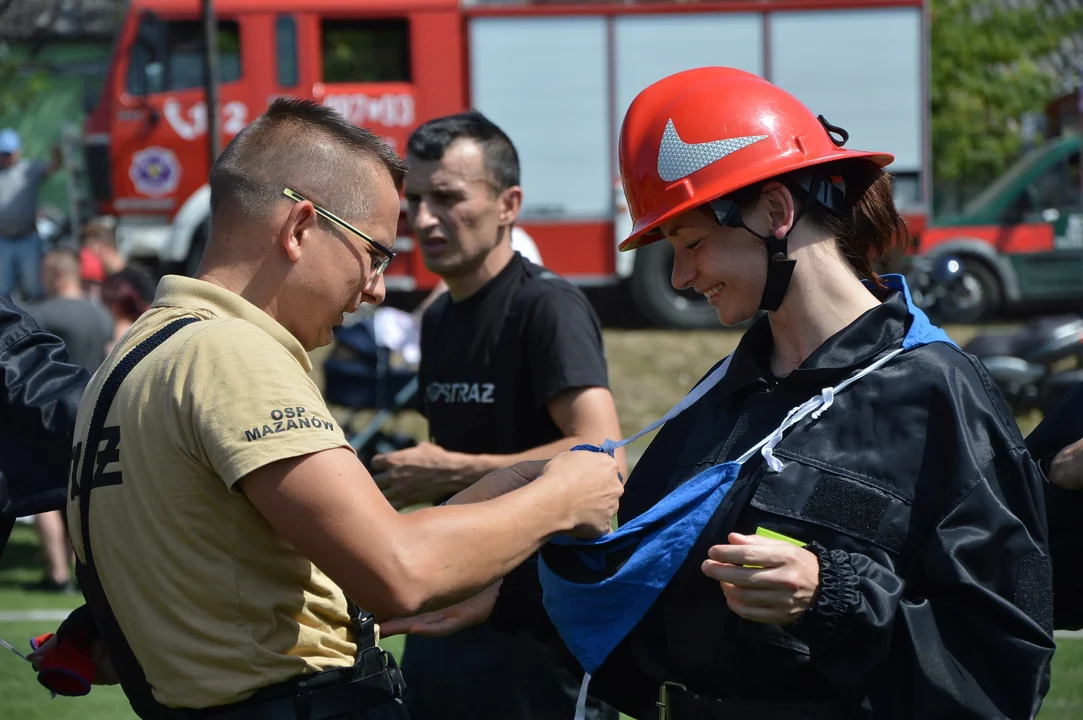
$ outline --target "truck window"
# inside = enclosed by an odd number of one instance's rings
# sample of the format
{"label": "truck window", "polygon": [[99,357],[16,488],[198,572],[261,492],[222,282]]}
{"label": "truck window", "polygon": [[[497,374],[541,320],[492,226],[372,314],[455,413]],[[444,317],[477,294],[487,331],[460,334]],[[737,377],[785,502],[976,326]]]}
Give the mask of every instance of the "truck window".
{"label": "truck window", "polygon": [[1027,187],[1025,195],[1029,196],[1023,203],[1029,212],[1040,212],[1047,209],[1056,209],[1062,212],[1078,212],[1083,204],[1083,199],[1079,175],[1079,154],[1077,153],[1056,163]]}
{"label": "truck window", "polygon": [[324,18],[321,23],[321,43],[323,70],[323,81],[327,83],[350,83],[409,82],[411,78],[409,51],[408,24],[405,19],[379,20],[363,20]]}
{"label": "truck window", "polygon": [[282,87],[295,87],[298,83],[298,67],[296,22],[292,16],[279,16],[276,21],[276,60],[278,85]]}
{"label": "truck window", "polygon": [[[127,91],[136,96],[158,91],[169,92],[203,87],[203,27],[200,21],[168,21],[166,25],[167,56],[164,69],[163,86],[156,88],[146,87],[147,67],[153,61],[149,49],[138,45],[132,47],[127,77]],[[239,28],[236,21],[218,21],[217,41],[219,55],[219,82],[232,82],[240,79],[241,73]]]}

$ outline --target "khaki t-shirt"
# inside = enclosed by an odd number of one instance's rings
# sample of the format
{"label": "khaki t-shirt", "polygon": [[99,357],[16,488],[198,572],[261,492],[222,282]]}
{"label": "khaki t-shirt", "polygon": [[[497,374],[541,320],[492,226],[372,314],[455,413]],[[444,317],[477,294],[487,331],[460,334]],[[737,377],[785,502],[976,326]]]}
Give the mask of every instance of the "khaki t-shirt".
{"label": "khaki t-shirt", "polygon": [[[75,442],[82,446],[98,394],[111,369],[139,343],[175,319],[194,316],[203,320],[184,327],[139,363],[122,384],[111,407],[97,453],[90,514],[90,539],[105,594],[159,702],[172,707],[200,708],[241,701],[258,689],[306,673],[352,664],[356,649],[343,591],[279,535],[235,485],[238,479],[269,462],[348,445],[307,373],[312,366],[300,343],[265,313],[238,296],[211,284],[176,275],[161,280],[153,307],[131,327],[89,385],[78,413]],[[83,558],[77,491],[69,493],[69,529],[78,555]]]}

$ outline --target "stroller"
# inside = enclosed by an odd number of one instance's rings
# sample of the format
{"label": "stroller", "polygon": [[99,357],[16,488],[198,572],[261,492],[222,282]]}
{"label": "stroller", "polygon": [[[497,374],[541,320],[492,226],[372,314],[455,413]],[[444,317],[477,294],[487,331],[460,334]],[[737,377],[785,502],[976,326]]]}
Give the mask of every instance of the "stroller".
{"label": "stroller", "polygon": [[[415,438],[401,433],[383,431],[384,425],[398,413],[412,407],[418,384],[415,368],[407,366],[394,366],[392,362],[392,349],[378,343],[374,317],[370,314],[335,329],[335,344],[331,354],[323,365],[325,380],[324,397],[329,404],[342,406],[350,410],[349,417],[340,423],[346,433],[347,439],[364,465],[369,466],[373,456],[417,445]],[[358,432],[350,430],[358,413],[367,410],[378,410],[377,415]]]}

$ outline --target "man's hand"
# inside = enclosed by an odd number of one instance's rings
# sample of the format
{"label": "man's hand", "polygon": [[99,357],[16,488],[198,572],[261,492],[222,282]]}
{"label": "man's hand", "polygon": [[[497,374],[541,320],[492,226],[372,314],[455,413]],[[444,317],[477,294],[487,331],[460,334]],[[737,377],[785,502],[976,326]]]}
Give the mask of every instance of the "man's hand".
{"label": "man's hand", "polygon": [[431,443],[424,442],[414,447],[374,456],[370,469],[375,473],[374,480],[392,506],[399,510],[414,505],[431,502],[440,497],[452,494],[468,486],[469,482],[460,456]]}
{"label": "man's hand", "polygon": [[[90,658],[97,667],[91,684],[98,685],[118,685],[120,680],[108,655],[103,640],[94,640],[90,647]],[[47,656],[57,648],[58,642],[58,636],[54,634],[35,651],[26,656],[32,664],[35,671],[40,671],[40,667]]]}
{"label": "man's hand", "polygon": [[552,488],[562,496],[562,500],[570,513],[573,529],[569,532],[572,536],[585,539],[596,538],[611,532],[613,519],[619,508],[619,500],[623,493],[623,485],[616,461],[605,453],[580,450],[561,453],[547,463],[542,473],[535,482]]}
{"label": "man's hand", "polygon": [[1073,490],[1083,489],[1083,439],[1060,451],[1051,462],[1048,480],[1052,483],[1066,489]]}
{"label": "man's hand", "polygon": [[51,147],[50,160],[46,170],[47,174],[51,174],[60,169],[63,165],[63,155],[61,147],[58,145]]}
{"label": "man's hand", "polygon": [[502,580],[499,581],[477,595],[460,603],[437,611],[408,618],[389,620],[380,624],[382,637],[388,637],[399,634],[413,634],[434,637],[442,637],[476,625],[488,619],[495,605]]}
{"label": "man's hand", "polygon": [[542,473],[548,461],[543,460],[521,462],[514,465],[491,472],[469,487],[449,499],[447,504],[467,504],[486,501],[518,489],[530,483]]}
{"label": "man's hand", "polygon": [[730,608],[741,617],[752,621],[783,626],[795,622],[809,606],[819,586],[819,560],[814,554],[805,549],[783,541],[752,535],[731,533],[728,538],[732,544],[712,546],[708,551],[709,557],[702,565],[702,572],[709,577],[720,582]]}

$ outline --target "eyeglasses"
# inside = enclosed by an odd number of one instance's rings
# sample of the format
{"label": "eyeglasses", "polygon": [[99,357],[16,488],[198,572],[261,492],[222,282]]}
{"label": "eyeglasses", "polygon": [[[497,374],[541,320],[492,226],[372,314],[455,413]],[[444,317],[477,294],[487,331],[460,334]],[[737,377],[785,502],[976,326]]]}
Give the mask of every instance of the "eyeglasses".
{"label": "eyeglasses", "polygon": [[[381,276],[397,254],[391,250],[316,203],[312,203],[314,209],[318,214],[342,228],[361,238],[378,251],[383,257],[376,266],[375,271],[377,277]],[[297,202],[308,201],[306,198],[289,188],[283,188],[283,195]]]}

